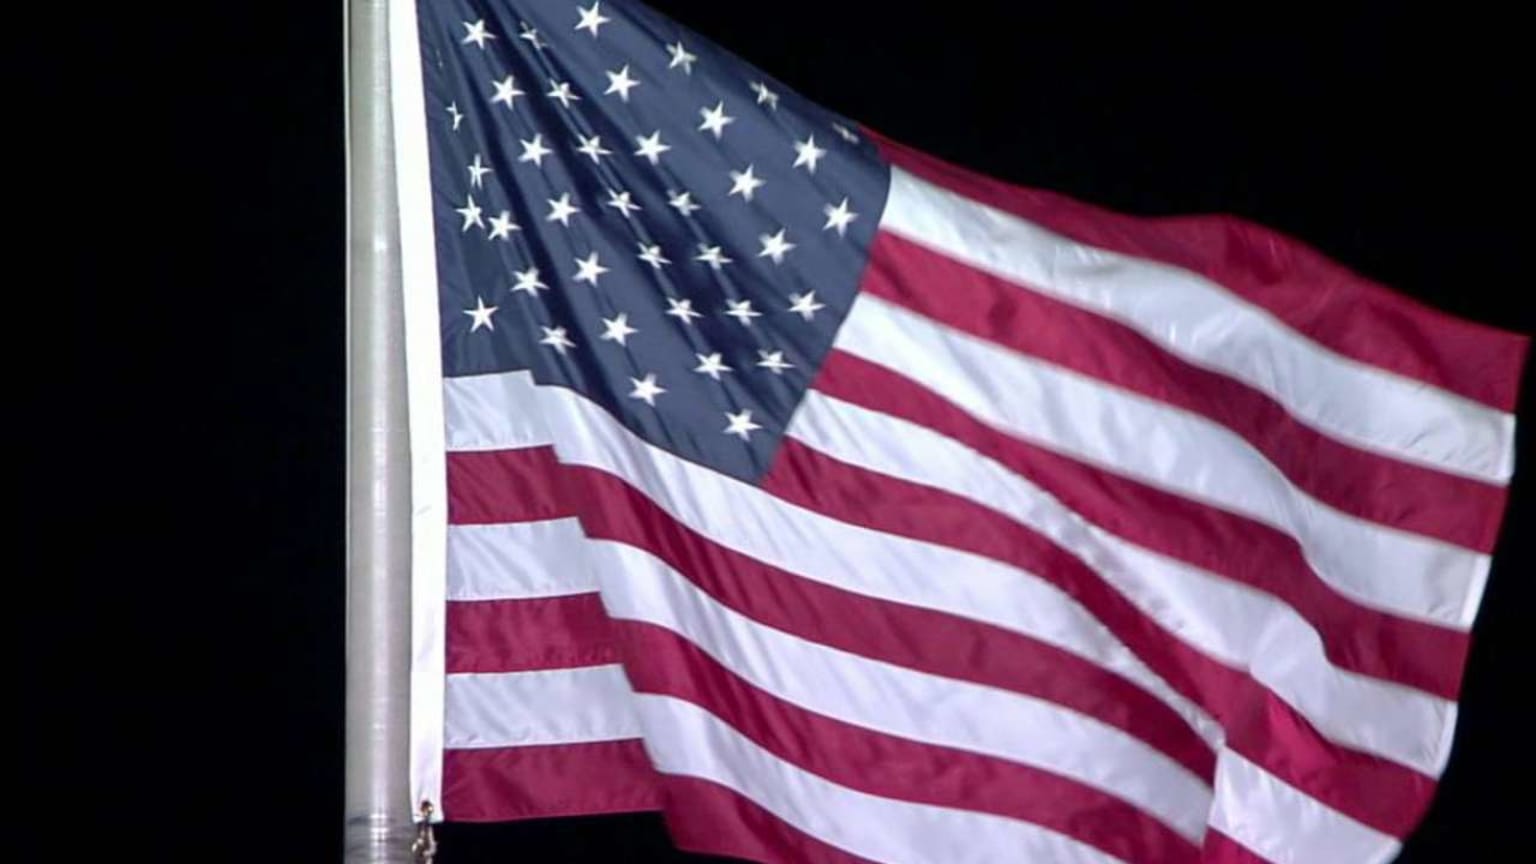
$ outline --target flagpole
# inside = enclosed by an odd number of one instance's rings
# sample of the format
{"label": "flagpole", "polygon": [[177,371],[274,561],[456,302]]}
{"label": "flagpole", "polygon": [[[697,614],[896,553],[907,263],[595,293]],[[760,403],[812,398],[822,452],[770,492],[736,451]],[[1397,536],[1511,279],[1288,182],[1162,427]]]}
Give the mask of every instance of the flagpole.
{"label": "flagpole", "polygon": [[348,204],[347,335],[348,343],[346,685],[344,834],[344,861],[348,864],[393,864],[411,861],[414,832],[409,789],[410,587],[410,489],[401,275],[390,98],[388,27],[389,0],[344,0],[345,23]]}

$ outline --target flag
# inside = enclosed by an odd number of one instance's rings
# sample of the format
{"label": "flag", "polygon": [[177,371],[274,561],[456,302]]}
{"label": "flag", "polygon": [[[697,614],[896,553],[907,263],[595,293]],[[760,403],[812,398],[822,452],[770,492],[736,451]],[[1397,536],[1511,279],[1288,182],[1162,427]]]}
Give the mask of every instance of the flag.
{"label": "flag", "polygon": [[411,405],[414,561],[413,788],[448,820],[485,821],[661,808],[680,847],[762,861],[1387,861],[1422,817],[1450,755],[1462,672],[1513,470],[1514,401],[1527,339],[1430,310],[1352,273],[1294,241],[1232,218],[1137,220],[979,176],[905,147],[825,108],[637,2],[496,0],[395,4],[391,43]]}

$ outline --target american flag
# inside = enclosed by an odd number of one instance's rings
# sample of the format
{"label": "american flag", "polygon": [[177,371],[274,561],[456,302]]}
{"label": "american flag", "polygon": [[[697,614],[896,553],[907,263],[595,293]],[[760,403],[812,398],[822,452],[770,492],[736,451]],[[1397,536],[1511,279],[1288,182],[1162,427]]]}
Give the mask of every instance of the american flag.
{"label": "american flag", "polygon": [[486,821],[662,808],[679,847],[764,861],[1378,862],[1390,859],[1423,815],[1450,754],[1460,680],[1513,468],[1514,400],[1527,339],[1442,315],[1355,275],[1291,240],[1229,218],[1141,221],[984,178],[906,148],[824,108],[639,3],[610,0],[448,0],[396,4],[391,29],[415,498],[414,792],[449,820]]}

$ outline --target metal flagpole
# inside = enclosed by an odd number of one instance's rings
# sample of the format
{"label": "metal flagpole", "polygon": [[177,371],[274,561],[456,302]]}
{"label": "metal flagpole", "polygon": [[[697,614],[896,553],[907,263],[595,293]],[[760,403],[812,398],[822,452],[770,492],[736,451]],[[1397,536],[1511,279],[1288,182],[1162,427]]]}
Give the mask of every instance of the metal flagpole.
{"label": "metal flagpole", "polygon": [[387,0],[345,0],[348,267],[347,570],[344,860],[350,864],[392,864],[411,861],[414,834],[409,787],[410,596],[410,485],[401,275],[390,95]]}

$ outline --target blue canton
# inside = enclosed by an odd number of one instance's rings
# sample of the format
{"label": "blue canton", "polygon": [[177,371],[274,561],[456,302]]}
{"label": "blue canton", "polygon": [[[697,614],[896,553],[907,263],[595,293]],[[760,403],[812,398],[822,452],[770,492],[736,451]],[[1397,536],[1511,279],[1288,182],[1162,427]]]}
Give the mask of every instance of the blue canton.
{"label": "blue canton", "polygon": [[644,440],[723,473],[753,481],[768,469],[788,424],[853,301],[888,190],[889,169],[851,123],[803,99],[759,71],[637,3],[558,0],[420,3],[445,372],[450,378],[527,369],[539,384],[571,388],[597,403]]}

